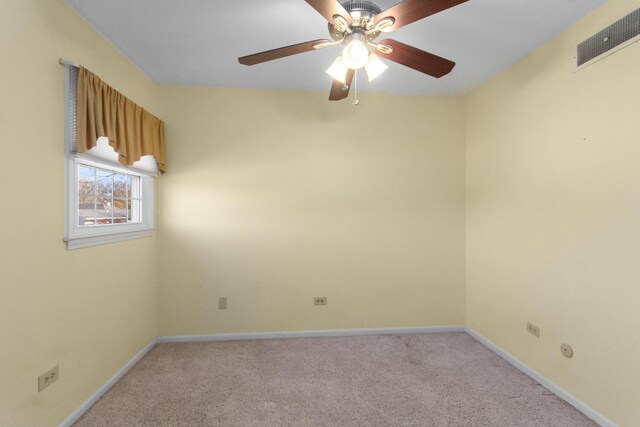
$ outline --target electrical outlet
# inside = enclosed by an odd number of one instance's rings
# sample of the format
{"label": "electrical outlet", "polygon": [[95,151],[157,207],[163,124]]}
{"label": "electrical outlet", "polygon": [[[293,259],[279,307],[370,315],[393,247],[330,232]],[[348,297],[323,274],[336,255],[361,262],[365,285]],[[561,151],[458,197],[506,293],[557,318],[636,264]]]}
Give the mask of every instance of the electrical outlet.
{"label": "electrical outlet", "polygon": [[226,310],[227,308],[227,297],[220,297],[219,300],[219,309],[222,310]]}
{"label": "electrical outlet", "polygon": [[59,366],[57,365],[40,376],[38,378],[38,391],[40,392],[52,383],[59,379]]}
{"label": "electrical outlet", "polygon": [[327,305],[327,297],[314,297],[314,302],[313,300],[314,305]]}
{"label": "electrical outlet", "polygon": [[540,336],[540,328],[528,322],[527,322],[526,326],[526,330],[533,335],[539,338]]}

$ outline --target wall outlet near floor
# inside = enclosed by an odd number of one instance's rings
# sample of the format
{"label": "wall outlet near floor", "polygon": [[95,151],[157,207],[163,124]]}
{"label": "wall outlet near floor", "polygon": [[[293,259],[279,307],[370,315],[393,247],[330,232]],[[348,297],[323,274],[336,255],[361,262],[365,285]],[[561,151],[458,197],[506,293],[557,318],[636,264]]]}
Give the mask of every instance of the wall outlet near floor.
{"label": "wall outlet near floor", "polygon": [[537,337],[540,337],[540,328],[528,322],[527,322],[526,326],[526,330],[533,335]]}
{"label": "wall outlet near floor", "polygon": [[315,304],[313,305],[327,305],[327,297],[314,297],[313,303]]}
{"label": "wall outlet near floor", "polygon": [[40,376],[38,378],[38,391],[40,392],[52,383],[59,379],[59,366],[57,365]]}
{"label": "wall outlet near floor", "polygon": [[227,308],[227,297],[220,297],[219,300],[219,309],[222,310],[226,310]]}

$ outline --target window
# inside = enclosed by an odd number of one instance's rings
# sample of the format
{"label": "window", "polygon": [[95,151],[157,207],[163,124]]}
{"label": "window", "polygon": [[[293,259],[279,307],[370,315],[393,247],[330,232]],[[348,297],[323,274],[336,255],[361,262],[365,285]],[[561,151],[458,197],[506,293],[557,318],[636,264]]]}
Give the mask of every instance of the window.
{"label": "window", "polygon": [[78,226],[83,227],[89,227],[103,225],[141,223],[141,184],[139,176],[119,172],[109,169],[78,163],[76,172],[78,176]]}
{"label": "window", "polygon": [[130,168],[126,168],[95,156],[75,155],[68,159],[67,176],[67,234],[66,238],[68,249],[73,249],[135,238],[150,236],[153,231],[153,190],[154,178]]}
{"label": "window", "polygon": [[154,156],[144,156],[130,168],[118,163],[119,155],[109,146],[107,138],[99,138],[95,147],[82,154],[75,153],[74,107],[75,103],[74,67],[65,67],[65,107],[66,123],[65,127],[66,179],[66,216],[65,239],[68,250],[148,236],[153,234],[154,177],[158,172]]}

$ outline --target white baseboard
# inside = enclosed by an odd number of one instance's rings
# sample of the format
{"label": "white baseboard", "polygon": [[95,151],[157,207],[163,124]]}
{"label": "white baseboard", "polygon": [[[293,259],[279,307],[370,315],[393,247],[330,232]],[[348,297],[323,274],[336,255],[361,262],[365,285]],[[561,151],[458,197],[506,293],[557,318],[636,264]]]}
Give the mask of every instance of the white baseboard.
{"label": "white baseboard", "polygon": [[465,332],[465,326],[435,326],[433,327],[409,327],[387,328],[351,329],[325,330],[294,331],[284,332],[242,333],[199,335],[162,336],[157,339],[157,343],[179,343],[190,342],[213,341],[248,340],[311,337],[357,336],[373,335],[394,334],[431,333]]}
{"label": "white baseboard", "polygon": [[140,360],[156,345],[158,339],[154,339],[150,342],[131,359],[106,382],[82,404],[64,420],[60,423],[59,427],[70,427],[75,422],[103,395],[135,365]]}
{"label": "white baseboard", "polygon": [[551,381],[523,363],[509,353],[499,347],[495,344],[472,329],[466,326],[466,332],[495,353],[504,359],[516,368],[539,383],[543,386],[603,427],[619,427],[615,423],[610,420]]}

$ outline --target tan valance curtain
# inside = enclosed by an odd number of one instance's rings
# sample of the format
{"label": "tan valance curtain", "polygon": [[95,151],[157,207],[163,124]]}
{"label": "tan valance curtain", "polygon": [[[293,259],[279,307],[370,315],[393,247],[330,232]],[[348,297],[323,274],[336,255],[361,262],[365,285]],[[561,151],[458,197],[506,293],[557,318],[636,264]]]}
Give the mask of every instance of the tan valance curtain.
{"label": "tan valance curtain", "polygon": [[164,138],[164,122],[142,108],[105,83],[94,74],[83,67],[79,67],[77,83],[76,110],[76,146],[77,152],[86,152],[96,145],[99,137],[107,137],[112,148],[119,153],[121,163],[125,165],[131,165],[145,155],[153,155],[157,161],[160,172],[164,173],[166,166]]}

